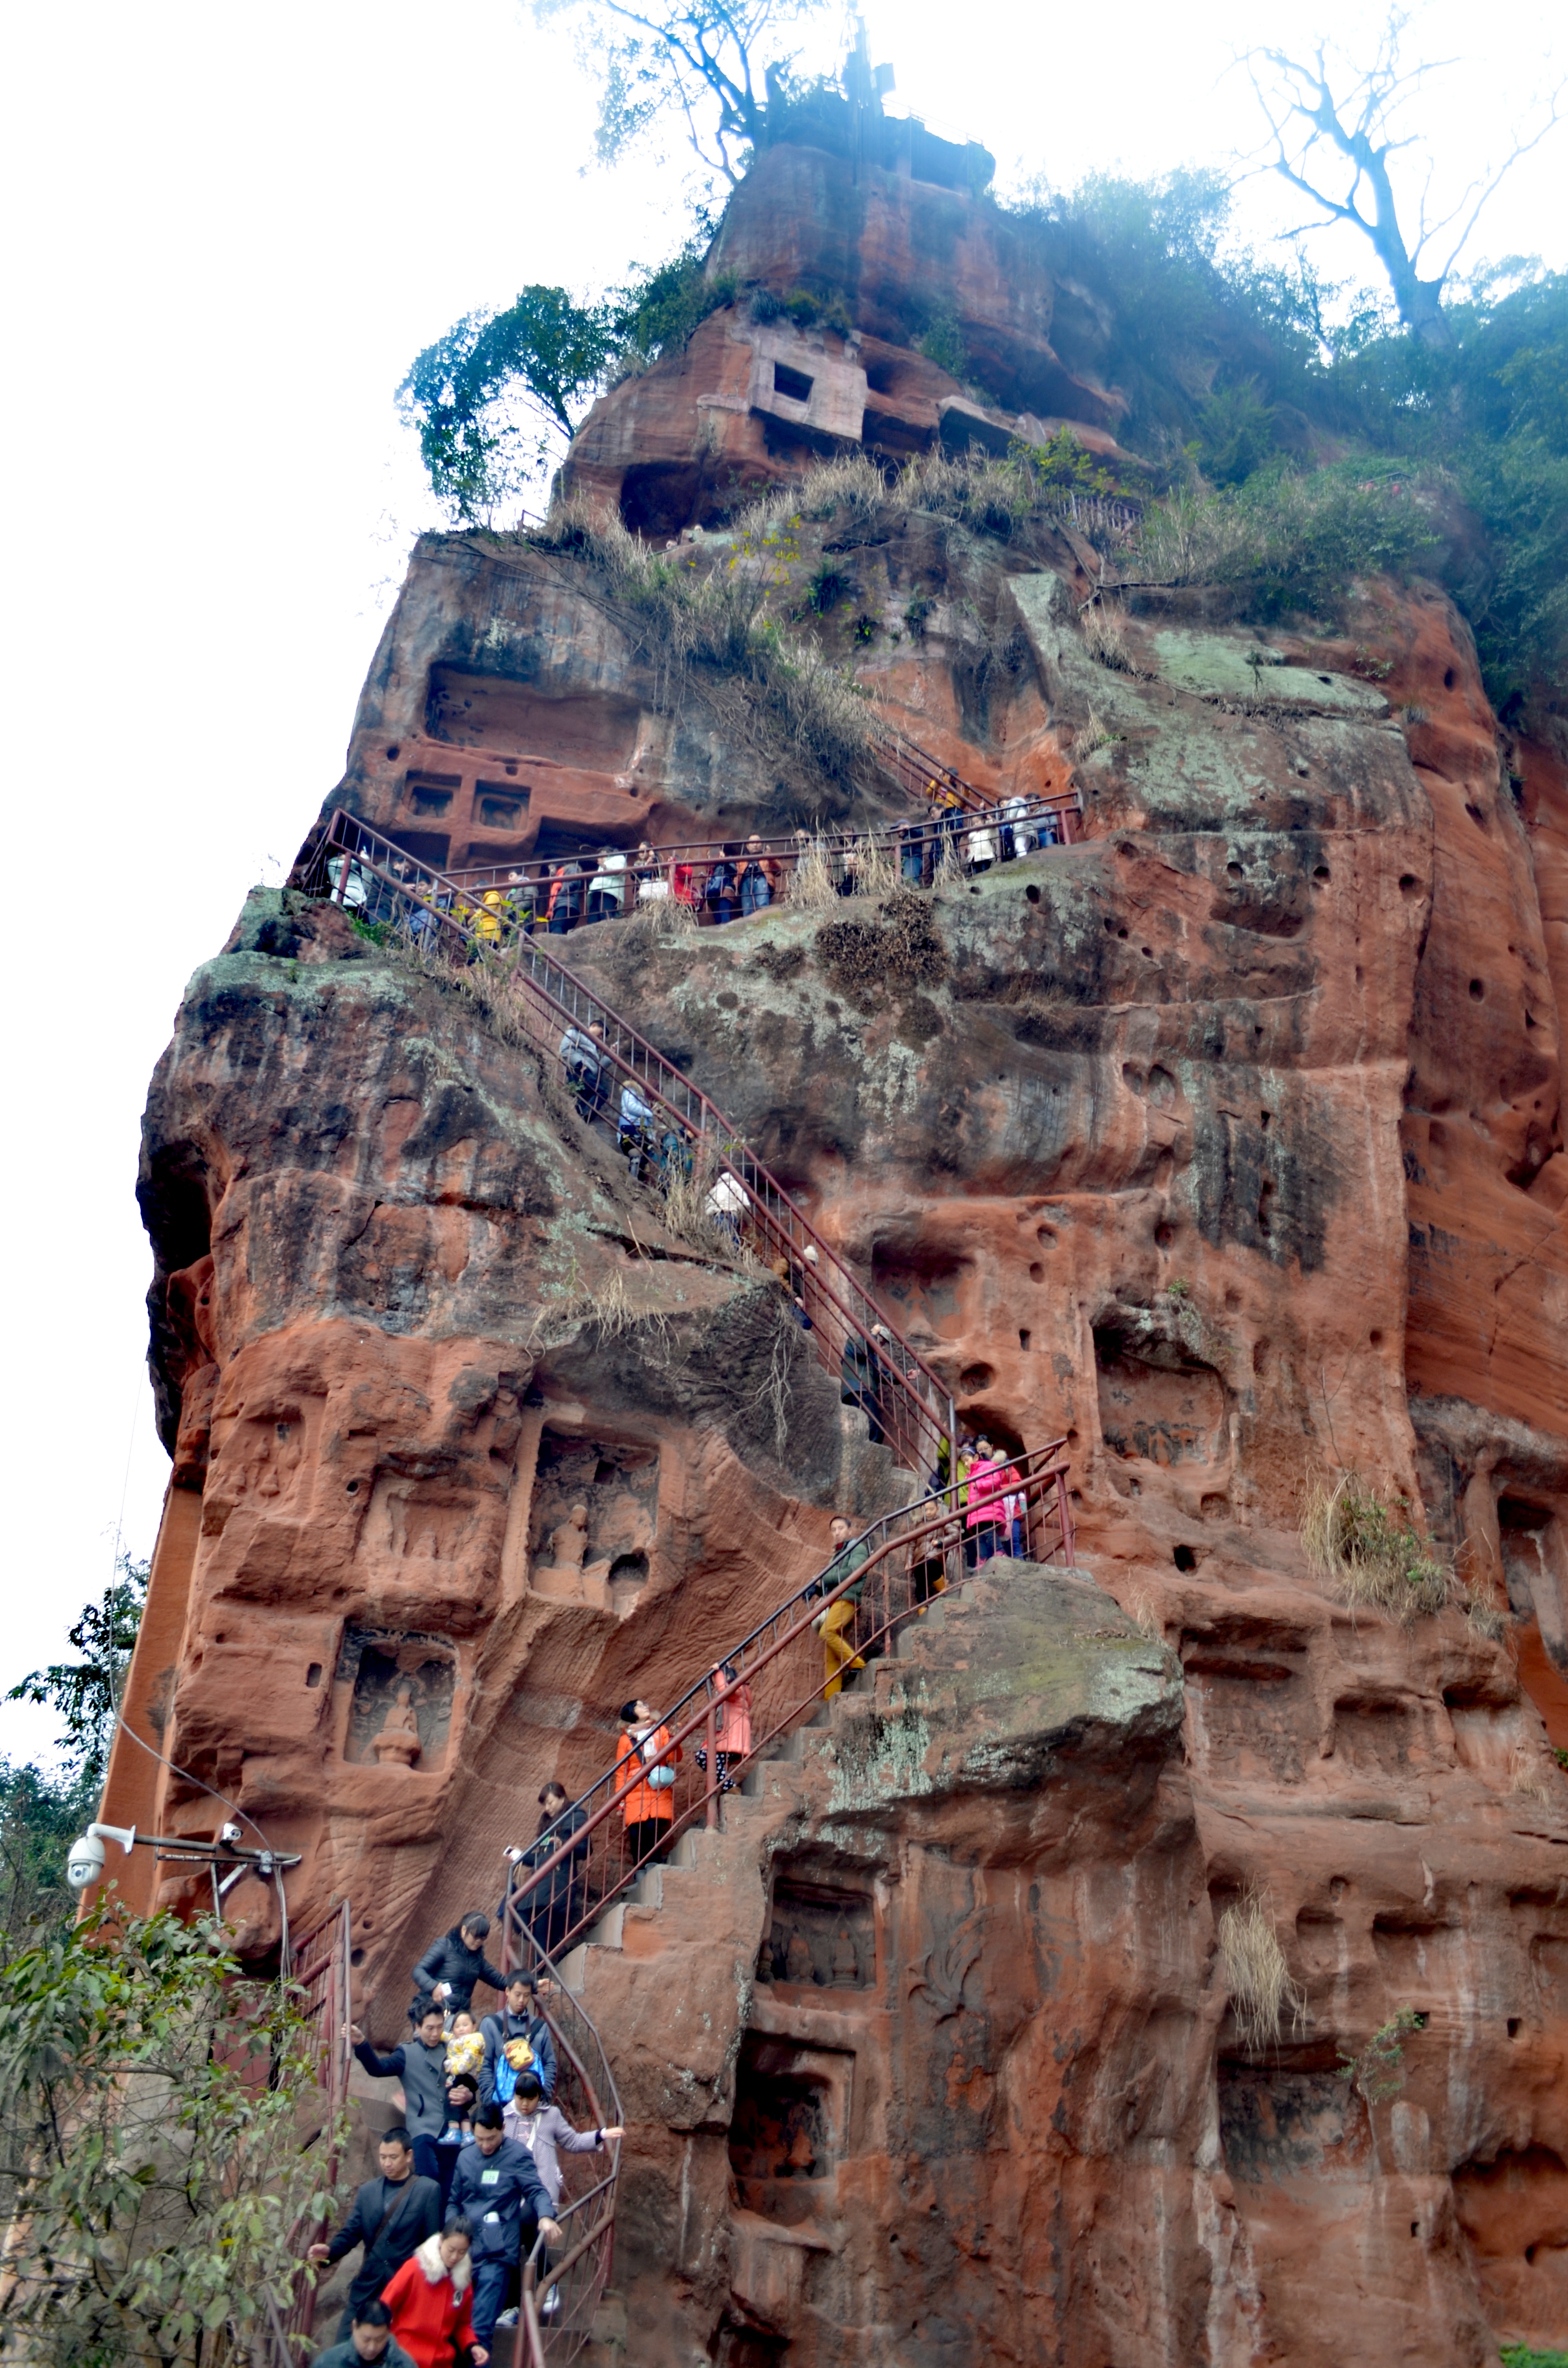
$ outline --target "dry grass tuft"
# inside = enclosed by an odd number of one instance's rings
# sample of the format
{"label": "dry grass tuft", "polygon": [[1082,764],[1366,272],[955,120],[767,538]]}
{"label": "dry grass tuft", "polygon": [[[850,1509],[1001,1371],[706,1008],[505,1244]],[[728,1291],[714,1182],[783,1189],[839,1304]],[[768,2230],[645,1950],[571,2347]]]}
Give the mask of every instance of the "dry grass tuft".
{"label": "dry grass tuft", "polygon": [[1235,2023],[1244,2046],[1253,2051],[1278,2044],[1287,2009],[1297,2035],[1304,2029],[1307,2017],[1305,1995],[1292,1980],[1275,1928],[1266,1892],[1256,1884],[1249,1886],[1239,1903],[1224,1909],[1219,1918],[1218,1937]]}
{"label": "dry grass tuft", "polygon": [[615,948],[654,949],[668,946],[688,947],[697,935],[699,925],[696,908],[674,897],[640,901],[619,926],[614,940]]}
{"label": "dry grass tuft", "polygon": [[1331,1481],[1321,1474],[1307,1476],[1301,1496],[1300,1534],[1311,1568],[1352,1609],[1373,1609],[1387,1612],[1407,1625],[1419,1616],[1433,1616],[1445,1609],[1455,1583],[1452,1572],[1432,1556],[1426,1541],[1415,1530],[1403,1501],[1393,1506],[1352,1471]]}
{"label": "dry grass tuft", "polygon": [[1135,1590],[1124,1609],[1128,1617],[1142,1634],[1157,1641],[1165,1642],[1165,1625],[1153,1598],[1146,1589]]}
{"label": "dry grass tuft", "polygon": [[788,884],[788,900],[809,910],[832,907],[838,900],[833,864],[822,842],[812,840],[796,864]]}
{"label": "dry grass tuft", "polygon": [[1112,670],[1129,672],[1133,671],[1127,646],[1125,617],[1119,608],[1096,601],[1091,601],[1079,610],[1078,624],[1081,637],[1090,655],[1102,665]]}

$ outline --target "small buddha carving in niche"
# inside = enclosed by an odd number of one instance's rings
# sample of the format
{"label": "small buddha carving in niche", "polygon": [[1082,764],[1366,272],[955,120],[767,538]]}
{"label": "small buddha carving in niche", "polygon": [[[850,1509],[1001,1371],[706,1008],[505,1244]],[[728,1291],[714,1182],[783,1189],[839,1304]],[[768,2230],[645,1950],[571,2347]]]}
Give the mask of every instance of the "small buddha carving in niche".
{"label": "small buddha carving in niche", "polygon": [[841,1926],[834,1942],[831,1962],[831,1980],[833,1986],[857,1987],[859,1977],[858,1961],[854,1942],[846,1928]]}
{"label": "small buddha carving in niche", "polygon": [[381,1727],[372,1739],[371,1748],[379,1765],[397,1764],[409,1769],[420,1755],[422,1746],[412,1700],[412,1686],[405,1680],[398,1685],[393,1702],[389,1707]]}
{"label": "small buddha carving in niche", "polygon": [[810,1984],[813,1978],[813,1966],[809,1946],[800,1931],[792,1931],[790,1936],[786,1954],[786,1977],[791,1984]]}

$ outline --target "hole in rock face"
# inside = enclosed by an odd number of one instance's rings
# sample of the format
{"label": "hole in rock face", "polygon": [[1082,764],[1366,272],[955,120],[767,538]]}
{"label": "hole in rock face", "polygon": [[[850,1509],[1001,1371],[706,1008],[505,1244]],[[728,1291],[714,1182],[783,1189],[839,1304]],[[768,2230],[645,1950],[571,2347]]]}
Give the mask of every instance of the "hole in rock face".
{"label": "hole in rock face", "polygon": [[1506,2021],[1506,2031],[1508,2038],[1512,2040],[1517,2037],[1521,2025],[1520,2017],[1509,2017]]}
{"label": "hole in rock face", "polygon": [[307,1689],[319,1687],[323,1674],[323,1665],[318,1662],[312,1662],[308,1667],[305,1679]]}
{"label": "hole in rock face", "polygon": [[1410,2232],[1413,2238],[1418,2237],[1419,2231],[1419,2223],[1413,2221],[1410,2225]]}
{"label": "hole in rock face", "polygon": [[988,1364],[977,1363],[962,1369],[960,1378],[960,1388],[967,1395],[990,1387],[994,1379],[994,1372]]}
{"label": "hole in rock face", "polygon": [[1480,1000],[1484,998],[1484,985],[1483,981],[1479,979],[1471,979],[1469,984],[1469,993],[1471,999]]}
{"label": "hole in rock face", "polygon": [[1154,1239],[1157,1247],[1163,1249],[1170,1247],[1175,1239],[1175,1228],[1169,1223],[1162,1223],[1155,1227]]}
{"label": "hole in rock face", "polygon": [[1030,1264],[1028,1271],[1030,1280],[1035,1282],[1041,1282],[1044,1279],[1044,1269],[1040,1263],[1035,1261]]}
{"label": "hole in rock face", "polygon": [[358,1493],[360,1486],[358,1479],[353,1479],[347,1483],[347,1493],[352,1496]]}
{"label": "hole in rock face", "polygon": [[1194,1572],[1198,1566],[1197,1554],[1189,1544],[1178,1543],[1173,1548],[1173,1561],[1176,1567],[1184,1572]]}
{"label": "hole in rock face", "polygon": [[1383,1337],[1381,1331],[1374,1328],[1369,1335],[1369,1345],[1375,1348],[1381,1346]]}
{"label": "hole in rock face", "polygon": [[1025,890],[1026,900],[1034,905],[1038,905],[1041,900],[1041,893],[1038,884],[1030,883]]}
{"label": "hole in rock face", "polygon": [[1315,868],[1312,875],[1314,882],[1321,883],[1328,882],[1331,877],[1329,867],[1325,865],[1320,865]]}
{"label": "hole in rock face", "polygon": [[1272,1220],[1271,1211],[1275,1189],[1273,1179],[1265,1178],[1260,1190],[1257,1212],[1257,1224],[1259,1232],[1267,1236],[1269,1232]]}
{"label": "hole in rock face", "polygon": [[1018,1334],[1019,1346],[1021,1350],[1028,1351],[1030,1346],[1031,1335],[1028,1329],[1020,1328]]}
{"label": "hole in rock face", "polygon": [[367,1954],[363,1948],[356,1946],[350,1951],[350,1963],[357,1967],[363,1964]]}
{"label": "hole in rock face", "polygon": [[400,744],[394,744],[386,747],[385,754],[387,760],[396,760],[400,754]]}
{"label": "hole in rock face", "polygon": [[1400,876],[1399,887],[1402,894],[1408,899],[1418,894],[1419,884],[1415,875],[1408,873]]}
{"label": "hole in rock face", "polygon": [[1239,881],[1244,876],[1243,868],[1239,862],[1231,861],[1226,864],[1226,873],[1229,878]]}
{"label": "hole in rock face", "polygon": [[812,377],[782,362],[775,361],[773,373],[775,392],[790,400],[802,402],[809,401],[813,384]]}
{"label": "hole in rock face", "polygon": [[1252,1356],[1252,1362],[1255,1374],[1260,1378],[1266,1376],[1269,1367],[1271,1345],[1267,1338],[1264,1337],[1255,1342]]}
{"label": "hole in rock face", "polygon": [[1443,680],[1445,689],[1450,690],[1455,687],[1456,677],[1454,669],[1450,666],[1445,669]]}

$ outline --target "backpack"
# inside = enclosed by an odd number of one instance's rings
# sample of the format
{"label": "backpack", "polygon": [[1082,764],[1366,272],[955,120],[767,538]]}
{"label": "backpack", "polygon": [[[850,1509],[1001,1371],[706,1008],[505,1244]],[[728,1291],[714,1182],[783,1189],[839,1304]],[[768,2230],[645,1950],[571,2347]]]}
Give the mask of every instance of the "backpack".
{"label": "backpack", "polygon": [[494,2087],[494,2100],[505,2105],[513,2098],[519,2074],[535,2066],[534,2050],[526,2037],[518,2035],[504,2042],[498,2054]]}

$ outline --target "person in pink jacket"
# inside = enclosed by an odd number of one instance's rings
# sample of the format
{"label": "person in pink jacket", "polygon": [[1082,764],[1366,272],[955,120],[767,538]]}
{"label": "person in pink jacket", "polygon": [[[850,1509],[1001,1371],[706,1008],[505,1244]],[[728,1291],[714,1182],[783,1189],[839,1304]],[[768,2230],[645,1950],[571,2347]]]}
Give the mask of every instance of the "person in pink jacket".
{"label": "person in pink jacket", "polygon": [[977,1561],[982,1563],[994,1556],[1002,1541],[1006,1507],[1003,1498],[1021,1486],[1020,1477],[1011,1465],[994,1456],[990,1443],[983,1438],[976,1440],[974,1458],[968,1472],[966,1525],[971,1534]]}
{"label": "person in pink jacket", "polygon": [[[733,1662],[715,1666],[709,1679],[717,1701],[715,1723],[717,1773],[721,1791],[733,1791],[735,1785],[729,1770],[749,1757],[753,1747],[751,1726],[752,1697],[750,1684],[740,1679]],[[699,1764],[706,1772],[707,1758],[705,1748],[698,1748],[695,1756]]]}

